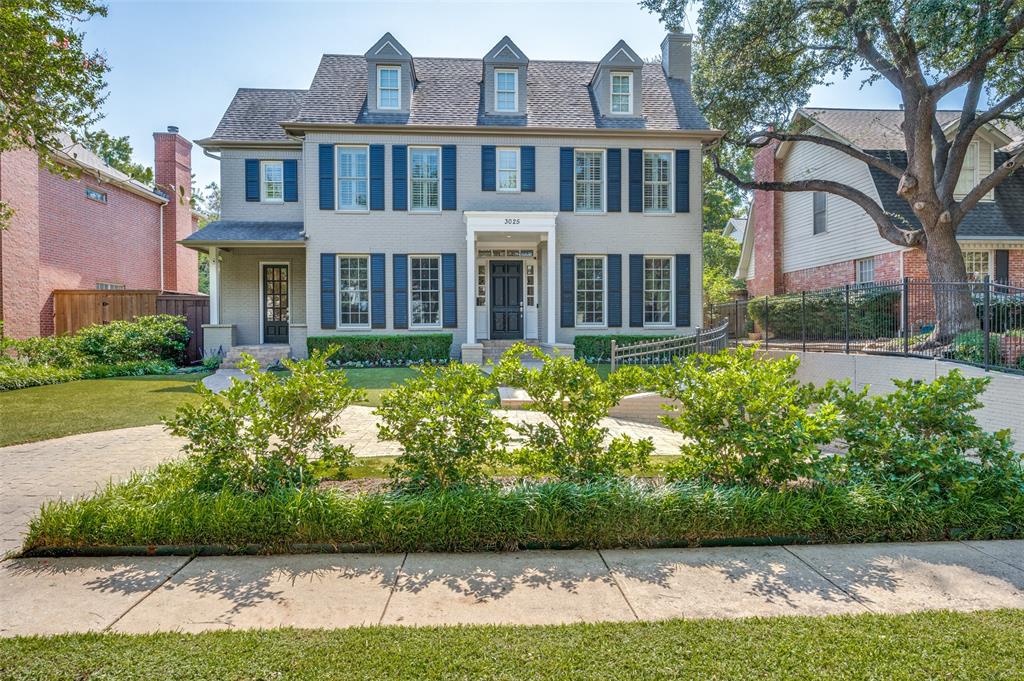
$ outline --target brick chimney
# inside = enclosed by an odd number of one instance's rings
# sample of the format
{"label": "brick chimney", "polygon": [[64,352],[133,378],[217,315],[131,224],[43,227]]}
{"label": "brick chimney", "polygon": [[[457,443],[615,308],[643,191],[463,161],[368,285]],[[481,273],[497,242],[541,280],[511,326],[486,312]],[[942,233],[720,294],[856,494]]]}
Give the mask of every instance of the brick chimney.
{"label": "brick chimney", "polygon": [[[773,295],[783,292],[782,261],[781,206],[781,196],[779,192],[754,191],[754,224],[747,227],[754,230],[754,240],[752,256],[754,260],[754,279],[748,283],[748,291],[751,296]],[[768,144],[758,150],[754,157],[754,173],[755,181],[762,182],[776,181],[779,170],[779,162],[775,155],[779,142],[772,139]]]}
{"label": "brick chimney", "polygon": [[668,33],[661,44],[662,54],[662,66],[667,77],[682,80],[688,83],[691,81],[692,59],[692,34],[676,33]]}
{"label": "brick chimney", "polygon": [[177,126],[168,126],[167,132],[154,132],[155,154],[155,180],[159,189],[168,195],[168,203],[163,209],[163,286],[165,290],[198,293],[198,253],[175,243],[191,234],[193,230],[192,210],[190,205],[191,193],[191,143],[179,134]]}

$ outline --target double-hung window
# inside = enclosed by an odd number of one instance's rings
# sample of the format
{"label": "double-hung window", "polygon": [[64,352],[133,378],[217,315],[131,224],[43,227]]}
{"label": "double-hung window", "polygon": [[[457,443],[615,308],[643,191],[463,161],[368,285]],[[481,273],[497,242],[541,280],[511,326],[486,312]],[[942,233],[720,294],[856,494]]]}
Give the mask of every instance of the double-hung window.
{"label": "double-hung window", "polygon": [[958,200],[963,198],[977,185],[978,181],[977,175],[979,156],[979,143],[976,139],[969,144],[965,155],[963,164],[954,191],[954,197]]}
{"label": "double-hung window", "polygon": [[964,251],[963,256],[968,279],[970,281],[983,281],[986,276],[991,276],[991,264],[990,251]]}
{"label": "double-hung window", "polygon": [[440,149],[436,147],[410,147],[409,152],[410,174],[410,210],[421,212],[435,212],[440,210]]}
{"label": "double-hung window", "polygon": [[869,284],[874,282],[874,257],[855,260],[855,280],[856,284]]}
{"label": "double-hung window", "polygon": [[401,108],[400,66],[378,66],[377,71],[377,109],[392,109],[396,110]]}
{"label": "double-hung window", "polygon": [[436,256],[409,256],[409,302],[411,318],[411,326],[416,327],[437,327],[441,325],[440,257]]}
{"label": "double-hung window", "polygon": [[604,256],[577,256],[575,264],[575,298],[576,326],[605,326],[605,299],[606,291],[605,260]]}
{"label": "double-hung window", "polygon": [[643,152],[643,212],[648,213],[671,213],[671,189],[672,157],[671,152],[665,151]]}
{"label": "double-hung window", "polygon": [[338,210],[343,211],[366,211],[368,207],[368,148],[364,146],[337,146]]}
{"label": "double-hung window", "polygon": [[261,161],[260,165],[261,173],[261,200],[264,202],[283,202],[283,189],[284,185],[283,174],[283,161]]}
{"label": "double-hung window", "polygon": [[516,192],[520,190],[520,153],[518,148],[500,148],[496,150],[497,182],[497,190],[500,192]]}
{"label": "double-hung window", "polygon": [[576,150],[575,155],[574,171],[575,183],[575,212],[604,212],[604,152],[600,150]]}
{"label": "double-hung window", "polygon": [[496,69],[494,74],[495,80],[495,110],[499,112],[517,112],[518,108],[518,70],[514,69]]}
{"label": "double-hung window", "polygon": [[617,114],[632,114],[632,74],[627,72],[619,73],[613,72],[610,77],[611,112]]}
{"label": "double-hung window", "polygon": [[812,196],[813,230],[813,235],[827,232],[827,194],[824,192],[814,192]]}
{"label": "double-hung window", "polygon": [[359,256],[339,255],[338,260],[338,272],[337,287],[338,291],[337,320],[338,327],[369,327],[370,321],[369,258],[365,256]]}
{"label": "double-hung window", "polygon": [[672,322],[672,258],[668,256],[649,256],[644,258],[643,319],[644,326],[670,326]]}

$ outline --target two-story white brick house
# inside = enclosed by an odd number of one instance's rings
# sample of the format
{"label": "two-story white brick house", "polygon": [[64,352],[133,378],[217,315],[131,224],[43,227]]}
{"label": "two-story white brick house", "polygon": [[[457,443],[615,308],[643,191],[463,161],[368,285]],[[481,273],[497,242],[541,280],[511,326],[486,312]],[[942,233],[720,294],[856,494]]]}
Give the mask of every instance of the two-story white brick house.
{"label": "two-story white brick house", "polygon": [[483,341],[519,338],[545,345],[571,344],[582,333],[676,333],[701,324],[701,158],[703,145],[717,139],[690,97],[691,36],[671,33],[662,43],[662,64],[647,64],[624,42],[617,43],[600,62],[532,61],[506,36],[482,59],[414,58],[392,35],[386,34],[363,55],[324,55],[308,90],[238,90],[213,135],[197,143],[221,162],[222,218],[181,242],[211,255],[211,322],[206,334],[208,352],[237,345],[288,344],[294,356],[306,355],[306,336],[360,333],[399,334],[446,331],[453,333],[452,355],[479,362]]}

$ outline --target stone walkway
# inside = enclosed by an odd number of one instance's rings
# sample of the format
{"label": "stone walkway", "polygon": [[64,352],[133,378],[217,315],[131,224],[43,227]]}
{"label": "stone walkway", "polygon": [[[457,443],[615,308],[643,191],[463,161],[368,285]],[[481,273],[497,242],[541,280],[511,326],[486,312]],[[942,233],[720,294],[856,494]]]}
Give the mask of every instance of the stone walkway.
{"label": "stone walkway", "polygon": [[967,542],[596,551],[539,551],[499,554],[368,554],[201,557],[14,559],[0,563],[0,636],[92,631],[141,632],[263,628],[279,627],[332,628],[369,625],[552,624],[579,622],[863,613],[898,613],[934,609],[969,610],[1024,607],[1024,541]]}
{"label": "stone walkway", "polygon": [[[178,456],[182,440],[168,435],[161,425],[156,425],[78,435],[21,445],[0,448],[0,556],[19,548],[29,520],[46,500],[71,498],[92,493],[110,481],[124,479],[133,471],[146,469]],[[338,441],[351,445],[358,457],[395,456],[401,452],[397,442],[377,440],[377,419],[371,407],[351,406],[342,413],[339,423],[345,434]],[[652,437],[657,454],[676,454],[683,439],[662,427],[609,418],[604,421],[612,436],[624,433],[637,437]],[[537,420],[544,417],[536,413],[521,411],[499,411],[511,421]]]}

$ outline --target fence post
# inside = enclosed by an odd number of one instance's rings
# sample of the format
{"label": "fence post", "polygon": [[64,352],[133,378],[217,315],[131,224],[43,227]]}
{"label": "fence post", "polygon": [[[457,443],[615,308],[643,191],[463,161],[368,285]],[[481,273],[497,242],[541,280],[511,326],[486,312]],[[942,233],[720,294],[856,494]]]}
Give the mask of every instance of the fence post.
{"label": "fence post", "polygon": [[991,324],[990,323],[991,287],[992,283],[987,273],[984,278],[984,294],[983,321],[982,319],[984,342],[984,368],[987,371],[991,362],[990,331]]}
{"label": "fence post", "polygon": [[850,285],[846,283],[845,288],[845,353],[850,354]]}
{"label": "fence post", "polygon": [[[740,335],[739,314],[739,301],[737,298],[734,302],[734,317],[733,332],[735,337],[738,341]],[[745,331],[745,324],[744,326],[744,333]]]}
{"label": "fence post", "polygon": [[769,303],[769,299],[767,294],[764,299],[764,312],[763,335],[763,340],[764,348],[767,349],[768,345],[768,327]]}
{"label": "fence post", "polygon": [[702,328],[698,327],[694,330],[696,331],[695,342],[695,354],[700,354],[701,350],[701,329]]}
{"label": "fence post", "polygon": [[909,277],[904,277],[902,286],[903,290],[902,301],[902,320],[903,352],[904,356],[909,356],[909,339],[910,335],[909,312]]}
{"label": "fence post", "polygon": [[611,371],[614,372],[616,368],[616,357],[617,345],[616,340],[612,339],[611,342]]}
{"label": "fence post", "polygon": [[801,292],[801,331],[802,351],[807,352],[806,329],[806,315],[805,313],[806,289]]}

